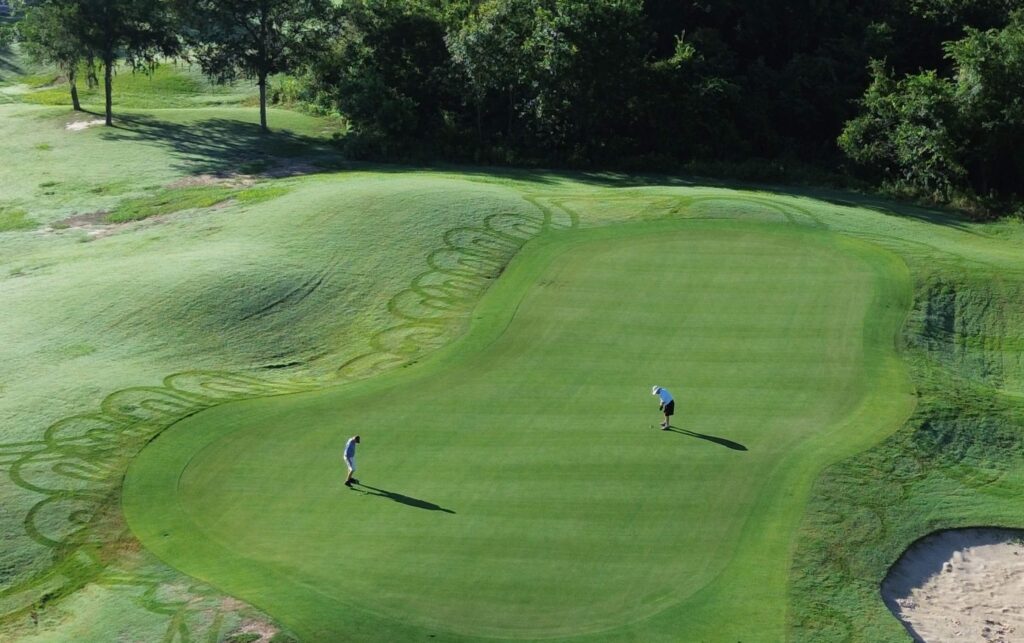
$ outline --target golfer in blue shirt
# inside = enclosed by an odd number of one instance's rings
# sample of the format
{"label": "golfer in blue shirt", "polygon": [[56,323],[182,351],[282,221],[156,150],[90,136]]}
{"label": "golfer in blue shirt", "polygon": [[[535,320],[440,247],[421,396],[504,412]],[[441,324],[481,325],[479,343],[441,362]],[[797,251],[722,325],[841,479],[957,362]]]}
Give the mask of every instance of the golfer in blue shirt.
{"label": "golfer in blue shirt", "polygon": [[661,424],[662,430],[669,430],[670,427],[671,417],[674,413],[674,397],[665,389],[655,385],[652,389],[652,395],[658,396],[660,399],[659,409],[664,413],[665,421]]}
{"label": "golfer in blue shirt", "polygon": [[353,483],[359,483],[353,476],[356,468],[355,463],[356,446],[360,441],[360,435],[355,435],[349,439],[346,443],[344,451],[344,457],[348,470],[348,474],[344,484],[351,487]]}

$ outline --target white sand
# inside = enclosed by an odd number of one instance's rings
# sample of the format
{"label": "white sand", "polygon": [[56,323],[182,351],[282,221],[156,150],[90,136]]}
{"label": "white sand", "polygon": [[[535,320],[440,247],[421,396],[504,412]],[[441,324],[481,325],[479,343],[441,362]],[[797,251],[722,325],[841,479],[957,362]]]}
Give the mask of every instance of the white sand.
{"label": "white sand", "polygon": [[66,129],[70,131],[80,131],[92,127],[105,124],[105,121],[101,119],[96,119],[92,120],[77,120],[67,123]]}
{"label": "white sand", "polygon": [[984,641],[1003,642],[1024,641],[1024,531],[979,528],[945,531],[926,537],[909,548],[889,572],[881,587],[884,602],[917,640],[930,643],[945,641]]}

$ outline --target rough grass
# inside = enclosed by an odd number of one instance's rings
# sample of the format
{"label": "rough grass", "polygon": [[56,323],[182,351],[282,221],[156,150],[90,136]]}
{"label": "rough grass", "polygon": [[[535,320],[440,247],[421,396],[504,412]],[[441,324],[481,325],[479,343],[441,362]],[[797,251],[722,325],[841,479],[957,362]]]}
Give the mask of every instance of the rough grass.
{"label": "rough grass", "polygon": [[229,187],[197,187],[162,190],[151,196],[124,200],[104,218],[108,223],[121,223],[141,220],[152,217],[187,210],[211,207],[232,198],[236,191]]}
{"label": "rough grass", "polygon": [[[445,234],[468,235],[492,217],[543,212],[576,217],[583,228],[631,221],[723,218],[819,228],[855,237],[894,252],[909,265],[917,294],[903,349],[920,392],[919,408],[906,426],[880,445],[825,472],[815,491],[792,569],[787,558],[774,561],[790,578],[790,634],[801,638],[877,640],[904,636],[877,596],[882,573],[908,542],[936,527],[988,523],[1024,527],[1019,499],[1024,491],[1015,449],[1020,431],[1019,308],[1024,228],[1016,223],[972,224],[939,213],[825,190],[753,192],[698,187],[671,177],[567,175],[465,168],[443,173],[384,168],[288,179],[270,185],[290,190],[269,202],[231,205],[196,217],[169,217],[159,226],[127,226],[124,232],[84,244],[83,233],[5,234],[0,240],[0,457],[4,469],[48,446],[40,439],[49,424],[78,413],[96,413],[104,395],[133,386],[157,386],[168,373],[206,369],[259,375],[260,382],[323,378],[349,363],[369,372],[395,362],[350,361],[373,353],[380,331],[403,323],[388,302],[441,262],[453,260]],[[73,443],[38,452],[39,467],[22,467],[33,488],[3,480],[0,507],[0,633],[4,638],[161,640],[170,632],[201,641],[234,631],[223,597],[139,552],[120,521],[118,485],[139,438],[172,422],[180,397],[141,406],[129,393],[103,413],[147,413],[144,423],[116,420],[131,429],[109,454],[56,466],[50,456],[83,453]],[[3,198],[43,224],[114,207],[196,173],[231,171],[253,159],[316,164],[332,157],[320,147],[329,123],[277,110],[270,117],[282,129],[269,139],[257,135],[253,109],[217,109],[138,111],[117,130],[66,131],[67,109],[20,104],[0,105],[0,156],[19,161],[0,165]],[[458,323],[416,338],[450,342],[468,318],[461,312]],[[707,592],[707,603],[744,605],[742,596]],[[87,494],[93,504],[75,504],[84,480],[103,492]],[[475,290],[456,298],[468,312],[479,297]],[[62,435],[75,426],[87,433],[95,426],[65,421]],[[753,556],[738,563],[753,568],[766,562]],[[507,258],[491,265],[497,275]],[[400,341],[383,348],[409,349]]]}
{"label": "rough grass", "polygon": [[207,208],[231,201],[246,205],[251,205],[282,196],[289,191],[287,187],[259,187],[248,189],[217,186],[196,186],[193,187],[164,189],[151,196],[123,200],[103,219],[109,223],[121,223],[144,220],[151,217],[165,215],[183,211]]}
{"label": "rough grass", "polygon": [[1024,491],[1024,398],[1015,396],[1024,390],[1024,298],[1020,297],[1024,280],[988,270],[936,269],[922,269],[914,308],[903,337],[919,396],[919,408],[903,430],[879,446],[830,469],[819,482],[801,531],[801,543],[793,564],[792,611],[793,630],[796,640],[904,640],[904,632],[879,599],[879,580],[907,546],[925,534],[942,529],[982,525],[1021,526],[1021,515],[1011,501]]}
{"label": "rough grass", "polygon": [[30,219],[26,211],[11,207],[0,206],[0,232],[4,232],[28,230],[37,227],[37,223]]}

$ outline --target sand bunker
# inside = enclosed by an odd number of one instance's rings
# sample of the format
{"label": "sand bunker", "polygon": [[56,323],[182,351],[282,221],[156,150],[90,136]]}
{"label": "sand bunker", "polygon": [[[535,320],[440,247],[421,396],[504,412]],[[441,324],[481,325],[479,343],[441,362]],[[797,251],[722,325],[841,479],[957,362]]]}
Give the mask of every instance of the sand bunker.
{"label": "sand bunker", "polygon": [[958,640],[1003,642],[1024,641],[1024,531],[978,528],[944,531],[925,537],[910,547],[891,569],[882,585],[882,595],[889,608],[917,640],[929,642]]}
{"label": "sand bunker", "polygon": [[80,131],[92,127],[105,124],[105,121],[101,119],[95,119],[93,120],[80,120],[72,121],[66,124],[66,130],[71,131]]}

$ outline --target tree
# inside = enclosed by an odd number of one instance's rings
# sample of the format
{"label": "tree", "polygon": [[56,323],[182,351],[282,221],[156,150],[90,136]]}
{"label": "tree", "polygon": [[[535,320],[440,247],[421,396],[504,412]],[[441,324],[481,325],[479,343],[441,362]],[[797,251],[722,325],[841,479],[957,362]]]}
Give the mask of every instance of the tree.
{"label": "tree", "polygon": [[[526,73],[531,63],[524,47],[533,30],[533,17],[538,4],[530,0],[486,0],[448,32],[445,38],[454,65],[464,76],[474,103],[478,142],[482,143],[484,112],[489,101],[499,102],[506,109],[505,128],[508,139],[513,138],[513,126],[520,109],[518,99],[526,95]],[[496,101],[503,95],[504,100]]]}
{"label": "tree", "polygon": [[346,114],[354,129],[363,139],[390,143],[404,147],[430,139],[446,126],[446,112],[461,104],[451,87],[452,67],[444,39],[445,29],[442,17],[430,1],[354,0],[344,4],[329,47],[324,48],[312,66],[310,77],[311,89],[321,104]]}
{"label": "tree", "polygon": [[872,64],[873,81],[861,101],[863,113],[848,122],[838,142],[849,157],[897,185],[928,194],[948,198],[952,193],[972,191],[983,196],[1007,197],[1021,194],[1019,179],[1024,170],[1024,57],[1024,11],[1011,14],[1010,23],[1001,29],[980,30],[968,28],[964,38],[944,44],[953,68],[948,78],[933,70],[910,75],[896,81],[878,61]]}
{"label": "tree", "polygon": [[649,63],[646,75],[647,88],[642,93],[645,103],[640,131],[644,151],[681,158],[712,158],[746,153],[749,142],[737,132],[737,113],[742,108],[741,87],[735,80],[735,58],[715,30],[697,29],[676,37],[674,51],[670,57]]}
{"label": "tree", "polygon": [[185,26],[182,34],[207,75],[219,82],[229,82],[240,76],[256,80],[259,88],[261,129],[268,131],[266,109],[268,76],[288,70],[306,58],[310,50],[320,41],[333,14],[330,0],[178,0],[177,6]]}
{"label": "tree", "polygon": [[30,8],[17,26],[17,34],[24,50],[33,60],[45,64],[53,64],[66,76],[69,84],[72,103],[74,111],[82,111],[78,94],[76,81],[79,68],[84,62],[92,68],[92,58],[91,53],[81,39],[84,27],[81,3],[76,0],[46,0]]}
{"label": "tree", "polygon": [[98,60],[104,71],[105,119],[107,127],[112,125],[112,90],[114,69],[118,61],[122,60],[134,70],[152,69],[160,55],[169,55],[175,53],[177,45],[173,17],[168,4],[163,0],[78,0],[82,19],[81,30],[77,35],[89,52]]}
{"label": "tree", "polygon": [[1001,29],[980,30],[968,28],[963,39],[945,45],[946,54],[954,63],[955,73],[953,80],[957,102],[964,121],[968,126],[962,145],[965,162],[970,171],[975,189],[983,195],[993,192],[1011,193],[1020,191],[1020,178],[1024,173],[1024,64],[1024,10],[1011,14],[1009,23]]}
{"label": "tree", "polygon": [[873,80],[861,102],[865,112],[848,123],[839,139],[840,148],[854,161],[872,168],[899,187],[939,198],[948,198],[964,186],[965,171],[960,158],[960,118],[952,85],[931,70],[896,81],[878,60],[872,64]]}
{"label": "tree", "polygon": [[[605,154],[605,148],[612,147],[634,131],[639,84],[648,51],[642,2],[636,0],[490,0],[481,4],[454,29],[450,29],[446,41],[455,65],[464,74],[476,107],[478,129],[485,115],[480,112],[487,106],[498,108],[507,101],[509,135],[514,121],[522,120],[528,135],[523,142],[550,151],[559,150],[578,157]],[[492,100],[503,94],[508,101]]]}

